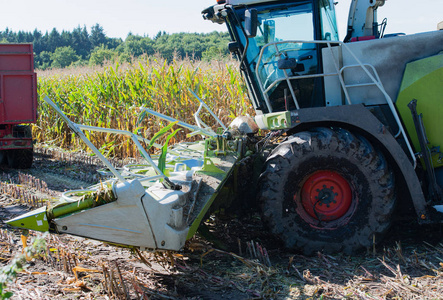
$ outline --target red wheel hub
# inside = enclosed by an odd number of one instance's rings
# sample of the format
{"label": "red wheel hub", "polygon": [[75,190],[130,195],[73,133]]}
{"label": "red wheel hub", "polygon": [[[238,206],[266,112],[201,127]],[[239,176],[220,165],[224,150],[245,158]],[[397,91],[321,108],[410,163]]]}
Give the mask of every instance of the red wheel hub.
{"label": "red wheel hub", "polygon": [[314,219],[324,221],[331,221],[336,220],[344,216],[348,211],[352,203],[352,192],[349,184],[347,180],[337,173],[333,171],[327,171],[325,170],[316,172],[309,176],[309,177],[304,184],[301,191],[301,199],[302,205],[306,212]]}

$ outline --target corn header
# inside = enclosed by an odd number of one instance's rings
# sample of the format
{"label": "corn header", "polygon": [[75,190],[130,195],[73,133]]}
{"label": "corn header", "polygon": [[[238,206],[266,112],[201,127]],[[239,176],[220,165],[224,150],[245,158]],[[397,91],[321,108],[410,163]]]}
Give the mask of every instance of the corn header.
{"label": "corn header", "polygon": [[[112,244],[147,249],[180,250],[183,246],[186,240],[193,236],[203,218],[219,194],[223,193],[223,186],[233,171],[234,164],[245,156],[247,149],[247,135],[256,132],[257,128],[253,122],[247,118],[240,118],[232,123],[232,131],[226,131],[224,136],[217,134],[203,123],[197,114],[203,109],[209,109],[203,100],[196,115],[197,122],[201,127],[185,123],[142,107],[143,112],[151,114],[188,129],[194,134],[205,136],[206,140],[195,143],[180,143],[163,152],[154,161],[142,145],[152,145],[158,148],[164,147],[138,135],[125,131],[87,126],[73,123],[56,105],[53,101],[46,96],[45,100],[80,138],[84,141],[106,166],[98,172],[109,179],[86,189],[63,192],[59,202],[38,209],[7,222],[11,226],[39,231],[48,231],[61,234],[66,233],[107,242]],[[130,164],[121,169],[116,169],[87,138],[82,130],[128,135],[136,145],[147,164]],[[228,128],[216,118],[222,128]],[[216,116],[211,110],[211,115]]]}

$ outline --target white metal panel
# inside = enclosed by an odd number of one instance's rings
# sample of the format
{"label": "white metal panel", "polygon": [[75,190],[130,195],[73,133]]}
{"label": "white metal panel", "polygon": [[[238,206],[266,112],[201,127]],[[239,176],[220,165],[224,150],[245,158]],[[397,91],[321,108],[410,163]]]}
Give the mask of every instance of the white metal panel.
{"label": "white metal panel", "polygon": [[[370,64],[374,66],[386,91],[393,101],[396,101],[406,64],[409,62],[437,54],[443,50],[443,31],[429,32],[411,35],[350,43],[347,44],[348,48],[355,54],[362,63],[366,64]],[[382,104],[386,103],[385,98],[381,96],[380,91],[374,86],[349,88],[349,93],[352,104],[356,104],[363,103],[369,105]],[[340,105],[343,103],[342,92],[337,77],[325,77],[325,89],[327,105],[330,106]],[[344,75],[345,83],[351,85],[367,83],[369,81],[368,77],[361,68],[353,68],[344,71]],[[340,67],[357,64],[356,62],[348,52],[340,47],[334,47],[334,56],[340,64]],[[323,65],[324,73],[329,73],[336,72],[330,51],[326,47],[323,51]]]}
{"label": "white metal panel", "polygon": [[117,201],[86,210],[77,212],[71,215],[54,220],[59,232],[72,234],[103,241],[112,242],[117,244],[130,245],[151,248],[156,248],[155,238],[143,207],[142,198],[149,197],[142,186],[137,180],[118,184],[116,189]]}

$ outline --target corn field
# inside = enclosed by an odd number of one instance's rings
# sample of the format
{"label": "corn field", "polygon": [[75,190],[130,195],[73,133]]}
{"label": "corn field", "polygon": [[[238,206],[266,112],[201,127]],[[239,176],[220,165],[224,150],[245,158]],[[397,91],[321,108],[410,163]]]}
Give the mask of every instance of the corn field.
{"label": "corn field", "polygon": [[[137,126],[140,113],[139,107],[143,106],[191,124],[195,124],[193,115],[199,107],[199,102],[190,91],[194,91],[215,113],[227,126],[237,115],[254,114],[247,97],[246,88],[238,71],[238,64],[234,61],[208,63],[189,59],[174,60],[169,63],[162,58],[149,57],[126,65],[115,64],[98,70],[89,70],[85,68],[78,70],[63,70],[38,73],[39,115],[38,122],[33,131],[36,141],[59,146],[66,149],[86,149],[82,143],[43,100],[46,95],[58,104],[58,105],[72,121],[86,125],[126,130],[133,132],[137,131],[148,139],[168,123],[149,115]],[[138,152],[127,137],[85,132],[87,136],[104,154],[123,158],[137,156]],[[215,122],[209,114],[205,112],[200,116],[205,123],[216,127]],[[176,135],[171,143],[184,140],[188,132],[184,130]]]}

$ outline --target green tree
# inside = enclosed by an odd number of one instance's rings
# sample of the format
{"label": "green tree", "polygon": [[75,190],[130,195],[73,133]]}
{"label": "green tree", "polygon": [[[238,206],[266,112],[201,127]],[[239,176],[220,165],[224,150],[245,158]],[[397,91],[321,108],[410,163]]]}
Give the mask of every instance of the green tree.
{"label": "green tree", "polygon": [[124,43],[124,50],[128,55],[133,57],[137,57],[143,54],[151,55],[155,53],[154,50],[154,41],[148,37],[135,36],[131,34],[129,34],[126,39]]}
{"label": "green tree", "polygon": [[89,61],[90,66],[91,65],[102,65],[107,61],[111,61],[115,60],[118,56],[118,54],[116,51],[108,49],[102,44],[101,46],[95,48],[91,54]]}
{"label": "green tree", "polygon": [[40,52],[43,51],[42,34],[40,30],[39,32],[36,28],[32,34],[33,38],[32,43],[33,41],[33,49],[36,54],[42,53]]}
{"label": "green tree", "polygon": [[61,45],[59,46],[71,46],[73,41],[72,38],[72,33],[69,31],[67,31],[63,30],[60,36],[61,41],[60,42]]}
{"label": "green tree", "polygon": [[64,68],[79,60],[79,56],[77,55],[76,54],[73,48],[69,46],[64,46],[66,47],[59,47],[55,49],[54,53],[51,54],[51,58],[53,61],[51,65],[51,67],[56,68]]}
{"label": "green tree", "polygon": [[2,40],[6,40],[8,43],[12,43],[16,42],[16,33],[11,31],[9,31],[11,30],[7,27],[4,32],[2,32],[1,36]]}
{"label": "green tree", "polygon": [[[60,67],[69,66],[75,61],[75,65],[94,64],[102,64],[103,60],[115,59],[118,54],[119,61],[129,61],[142,55],[152,55],[156,53],[171,61],[175,56],[209,60],[223,58],[229,55],[227,48],[229,33],[214,32],[205,34],[193,33],[179,33],[169,34],[164,31],[159,31],[153,39],[146,36],[137,36],[130,33],[124,42],[119,38],[111,38],[107,37],[102,26],[96,24],[91,29],[91,35],[85,27],[78,26],[71,31],[63,31],[59,33],[55,28],[49,33],[44,34],[36,29],[32,32],[14,32],[7,28],[0,32],[0,41],[12,43],[23,42],[34,43],[35,61],[36,68],[45,69],[49,67]],[[91,54],[96,51],[93,58],[91,60]]]}
{"label": "green tree", "polygon": [[202,60],[207,61],[216,60],[220,60],[226,58],[227,56],[224,50],[225,49],[219,49],[221,48],[215,46],[211,46],[211,47],[206,49],[202,54]]}
{"label": "green tree", "polygon": [[132,57],[127,53],[126,52],[122,52],[122,54],[121,52],[118,58],[118,61],[121,63],[129,62],[129,64],[132,60]]}
{"label": "green tree", "polygon": [[46,50],[53,52],[54,52],[56,48],[61,46],[61,37],[60,33],[55,29],[57,28],[53,28],[53,29],[49,35],[48,38],[48,46]]}
{"label": "green tree", "polygon": [[123,42],[121,38],[107,38],[106,45],[107,48],[110,49],[115,49],[120,46]]}
{"label": "green tree", "polygon": [[86,28],[86,27],[81,28],[79,25],[78,27],[74,28],[72,32],[72,38],[71,47],[75,50],[76,54],[81,56],[84,60],[88,57],[91,50],[91,44],[89,38],[89,34]]}
{"label": "green tree", "polygon": [[35,68],[43,70],[50,68],[52,63],[52,59],[51,57],[52,53],[47,51],[43,51],[38,54],[35,55]]}
{"label": "green tree", "polygon": [[91,27],[91,29],[90,42],[92,46],[92,48],[95,48],[103,44],[106,44],[107,40],[104,31],[103,27],[101,26],[98,23]]}

